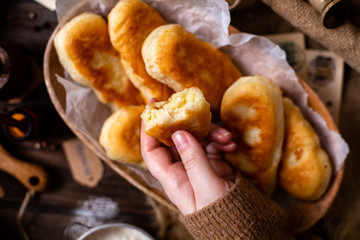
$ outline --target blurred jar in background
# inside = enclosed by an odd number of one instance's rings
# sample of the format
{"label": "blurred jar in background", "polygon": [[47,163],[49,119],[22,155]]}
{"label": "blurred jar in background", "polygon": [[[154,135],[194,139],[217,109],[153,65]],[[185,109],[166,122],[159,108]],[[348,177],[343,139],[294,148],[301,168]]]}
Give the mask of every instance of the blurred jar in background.
{"label": "blurred jar in background", "polygon": [[23,93],[25,92],[29,85],[29,65],[28,58],[20,47],[14,44],[6,42],[0,42],[0,100],[5,101],[22,96]]}
{"label": "blurred jar in background", "polygon": [[351,0],[350,3],[350,16],[349,21],[350,19],[351,23],[358,27],[360,27],[360,0]]}

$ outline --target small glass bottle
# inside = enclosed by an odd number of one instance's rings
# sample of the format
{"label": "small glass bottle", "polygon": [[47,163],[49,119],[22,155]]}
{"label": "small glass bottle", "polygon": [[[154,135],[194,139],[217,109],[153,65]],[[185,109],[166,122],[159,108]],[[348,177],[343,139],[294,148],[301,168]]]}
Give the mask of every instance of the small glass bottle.
{"label": "small glass bottle", "polygon": [[2,127],[3,131],[7,137],[13,140],[18,141],[26,140],[34,138],[39,136],[40,130],[41,120],[41,116],[33,110],[25,107],[23,107],[10,111],[5,114],[1,114],[1,119]]}

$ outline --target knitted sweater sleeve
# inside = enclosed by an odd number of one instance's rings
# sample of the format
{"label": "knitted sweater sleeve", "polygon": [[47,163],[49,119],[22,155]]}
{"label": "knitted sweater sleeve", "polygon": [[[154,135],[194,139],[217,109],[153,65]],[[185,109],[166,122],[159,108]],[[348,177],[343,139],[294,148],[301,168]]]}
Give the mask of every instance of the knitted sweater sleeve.
{"label": "knitted sweater sleeve", "polygon": [[194,213],[182,216],[181,220],[190,233],[197,239],[287,239],[292,239],[291,235],[285,234],[284,227],[287,217],[286,213],[281,207],[271,200],[267,198],[247,181],[238,176],[234,185],[228,193],[224,196],[208,206]]}

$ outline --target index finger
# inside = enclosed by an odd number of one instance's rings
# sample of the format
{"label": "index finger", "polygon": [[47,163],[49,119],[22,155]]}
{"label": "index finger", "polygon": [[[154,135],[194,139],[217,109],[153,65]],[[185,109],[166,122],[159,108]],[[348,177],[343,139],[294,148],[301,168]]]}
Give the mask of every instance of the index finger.
{"label": "index finger", "polygon": [[220,144],[227,144],[231,142],[232,140],[232,136],[231,132],[224,128],[219,126],[216,124],[212,123],[211,125],[211,129],[209,135],[209,139],[214,142],[216,142]]}
{"label": "index finger", "polygon": [[141,150],[142,154],[145,154],[154,150],[160,147],[161,147],[161,142],[160,142],[155,138],[146,134],[145,131],[145,124],[142,119],[141,122],[141,132],[140,136],[141,144]]}
{"label": "index finger", "polygon": [[[171,153],[162,144],[159,140],[153,137],[146,134],[145,129],[146,126],[143,120],[141,120],[141,130],[140,137],[141,153],[146,164],[151,174],[158,180],[163,184],[167,181],[166,180],[167,176],[165,174],[169,171],[167,171],[171,166],[173,164],[172,157]],[[158,102],[156,98],[151,98],[147,105],[148,105],[154,102]]]}
{"label": "index finger", "polygon": [[[143,120],[141,120],[141,137],[140,135],[141,143],[141,149],[142,153],[145,153],[150,152],[155,149],[161,147],[161,143],[155,138],[146,134],[145,131],[145,124]],[[157,101],[155,98],[151,98],[147,105]]]}
{"label": "index finger", "polygon": [[146,126],[142,120],[141,129],[141,149],[143,158],[146,163],[151,174],[160,182],[169,198],[180,210],[183,213],[189,213],[193,212],[195,208],[193,192],[187,174],[181,161],[174,162],[170,151],[165,147],[156,139],[146,134],[144,130]]}
{"label": "index finger", "polygon": [[168,168],[172,165],[172,158],[170,152],[155,138],[146,134],[144,130],[145,129],[145,125],[142,120],[141,127],[140,141],[141,143],[141,152],[144,160],[149,170],[153,176],[161,182],[163,182],[164,177],[165,179],[164,173],[166,173]]}

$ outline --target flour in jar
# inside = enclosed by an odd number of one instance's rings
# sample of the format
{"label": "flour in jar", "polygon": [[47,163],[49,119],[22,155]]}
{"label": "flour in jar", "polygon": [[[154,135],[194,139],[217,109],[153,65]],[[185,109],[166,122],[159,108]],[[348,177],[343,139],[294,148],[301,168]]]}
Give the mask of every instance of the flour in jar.
{"label": "flour in jar", "polygon": [[145,234],[135,228],[115,226],[113,227],[100,229],[96,231],[84,238],[82,239],[87,240],[137,240],[152,240],[152,238],[151,238]]}

